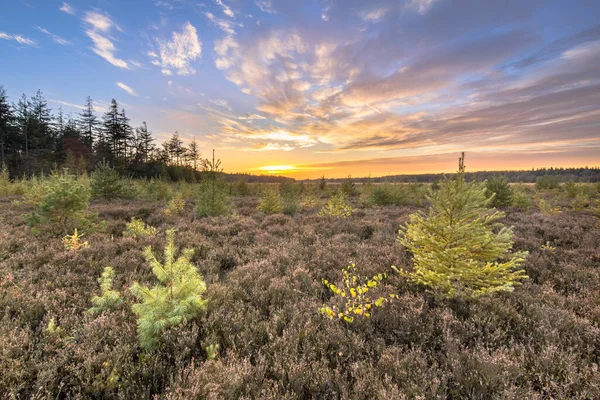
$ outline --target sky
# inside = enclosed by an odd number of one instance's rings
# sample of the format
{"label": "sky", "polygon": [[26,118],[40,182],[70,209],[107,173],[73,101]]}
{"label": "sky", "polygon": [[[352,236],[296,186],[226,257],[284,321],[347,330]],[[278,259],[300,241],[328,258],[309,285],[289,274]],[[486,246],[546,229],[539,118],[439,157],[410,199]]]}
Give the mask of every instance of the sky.
{"label": "sky", "polygon": [[215,148],[226,172],[272,173],[304,178],[451,172],[456,170],[459,153],[465,150],[467,170],[497,170],[557,167],[600,166],[600,0],[305,0],[136,0],[57,1],[49,0],[16,0],[3,3],[0,15],[0,81],[13,102],[23,93],[33,95],[40,88],[54,111],[77,113],[90,95],[100,116],[114,97],[126,111],[134,127],[145,121],[159,143],[178,131],[185,142],[196,138],[205,157]]}

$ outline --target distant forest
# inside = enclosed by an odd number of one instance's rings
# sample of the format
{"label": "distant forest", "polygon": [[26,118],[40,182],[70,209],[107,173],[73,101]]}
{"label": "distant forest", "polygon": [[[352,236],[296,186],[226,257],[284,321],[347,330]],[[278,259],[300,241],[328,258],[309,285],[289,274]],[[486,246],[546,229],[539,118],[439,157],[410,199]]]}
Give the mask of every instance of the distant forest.
{"label": "distant forest", "polygon": [[[574,182],[600,182],[600,167],[562,168],[555,168],[551,167],[528,170],[514,171],[485,171],[467,172],[465,175],[467,180],[473,180],[482,181],[495,176],[501,176],[506,178],[509,182],[518,183],[534,183],[540,178],[546,176],[554,176],[561,182],[573,181]],[[373,182],[377,183],[390,182],[421,183],[432,183],[440,180],[445,176],[454,176],[454,174],[415,174],[395,175],[371,178],[367,177],[357,178],[352,177],[353,182]],[[349,178],[340,178],[338,179],[327,179],[331,182],[342,181]]]}
{"label": "distant forest", "polygon": [[[76,172],[91,171],[98,162],[105,160],[117,169],[121,174],[136,178],[164,178],[172,180],[196,181],[201,180],[206,164],[195,139],[186,146],[175,131],[170,139],[157,146],[145,121],[138,127],[132,127],[124,109],[113,99],[108,109],[98,118],[92,99],[88,96],[80,113],[65,115],[60,107],[54,115],[40,90],[32,98],[24,95],[14,103],[10,103],[5,90],[0,85],[0,165],[6,165],[12,178],[48,173],[56,167],[64,167]],[[496,175],[502,175],[512,182],[535,182],[540,177],[547,175],[557,176],[561,181],[600,182],[600,167],[586,168],[546,168],[524,171],[484,171],[467,173],[468,179],[484,180]],[[445,174],[421,174],[417,175],[397,175],[373,178],[352,178],[356,182],[434,182],[440,180]],[[229,181],[243,179],[249,182],[280,182],[294,180],[288,177],[234,173],[222,175]],[[326,179],[332,183],[344,179]]]}
{"label": "distant forest", "polygon": [[[80,113],[65,115],[60,107],[54,115],[40,90],[32,97],[23,96],[14,103],[10,103],[4,87],[0,86],[0,165],[6,165],[12,178],[48,173],[56,167],[69,169],[76,172],[91,171],[98,162],[105,160],[122,174],[136,178],[166,178],[172,180],[199,181],[207,164],[195,140],[185,146],[176,131],[170,139],[157,146],[145,121],[136,128],[131,126],[125,110],[113,99],[108,109],[98,118],[91,96],[87,98]],[[264,175],[236,174],[223,174],[227,180],[244,179],[248,182],[283,182],[291,178]]]}

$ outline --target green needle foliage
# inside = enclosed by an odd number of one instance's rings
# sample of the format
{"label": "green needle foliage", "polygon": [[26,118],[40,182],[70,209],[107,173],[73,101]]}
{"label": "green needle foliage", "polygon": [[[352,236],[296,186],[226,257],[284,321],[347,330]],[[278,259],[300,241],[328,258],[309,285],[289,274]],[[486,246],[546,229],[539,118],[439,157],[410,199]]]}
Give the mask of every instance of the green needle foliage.
{"label": "green needle foliage", "polygon": [[34,212],[25,216],[26,222],[33,228],[44,227],[49,230],[56,231],[66,234],[72,225],[79,226],[84,225],[89,222],[87,218],[86,212],[88,208],[90,196],[90,191],[89,187],[83,179],[78,179],[66,170],[62,172],[53,171],[50,177],[42,183],[36,191],[35,199],[33,200],[35,208]]}
{"label": "green needle foliage", "polygon": [[345,201],[345,196],[343,192],[341,192],[331,197],[328,201],[317,214],[319,216],[326,216],[338,218],[345,218],[350,217],[355,210]]}
{"label": "green needle foliage", "polygon": [[490,198],[489,207],[509,206],[513,204],[513,191],[506,179],[502,177],[496,176],[486,181],[486,189],[485,194],[487,198]]}
{"label": "green needle foliage", "polygon": [[102,160],[96,167],[92,175],[92,181],[91,185],[92,191],[92,196],[95,198],[103,198],[108,200],[123,197],[125,190],[120,177],[119,173],[106,162]]}
{"label": "green needle foliage", "polygon": [[152,236],[157,235],[158,229],[152,226],[145,223],[141,220],[134,217],[132,217],[130,222],[126,223],[126,228],[123,232],[123,237],[130,237],[135,238],[147,236]]}
{"label": "green needle foliage", "polygon": [[414,256],[414,270],[410,273],[398,270],[414,282],[427,286],[447,297],[474,298],[500,291],[512,291],[514,286],[527,277],[524,270],[518,269],[526,256],[525,252],[512,253],[512,227],[505,227],[497,221],[505,215],[501,211],[485,209],[490,200],[485,197],[485,183],[464,182],[464,152],[459,161],[458,177],[454,180],[446,179],[441,182],[439,190],[430,192],[428,198],[431,203],[429,213],[418,212],[411,215],[408,223],[400,230],[398,239]]}
{"label": "green needle foliage", "polygon": [[193,254],[193,249],[184,249],[179,257],[175,259],[174,230],[167,230],[167,242],[164,252],[164,264],[160,263],[154,255],[150,246],[146,248],[144,254],[147,262],[152,266],[152,270],[160,283],[155,284],[152,288],[145,287],[136,282],[131,288],[132,293],[142,302],[133,305],[132,310],[138,317],[138,333],[141,346],[147,349],[155,348],[159,342],[163,331],[198,316],[201,311],[205,309],[206,303],[202,296],[206,289],[206,284],[194,264],[190,261]]}
{"label": "green needle foliage", "polygon": [[112,267],[106,267],[98,280],[101,290],[101,296],[95,296],[90,300],[94,306],[87,311],[96,315],[106,310],[112,310],[123,301],[122,300],[118,291],[113,290],[113,284],[115,273]]}
{"label": "green needle foliage", "polygon": [[257,209],[262,212],[266,214],[277,214],[283,212],[283,204],[281,196],[279,191],[275,189],[271,188],[266,188],[261,195]]}

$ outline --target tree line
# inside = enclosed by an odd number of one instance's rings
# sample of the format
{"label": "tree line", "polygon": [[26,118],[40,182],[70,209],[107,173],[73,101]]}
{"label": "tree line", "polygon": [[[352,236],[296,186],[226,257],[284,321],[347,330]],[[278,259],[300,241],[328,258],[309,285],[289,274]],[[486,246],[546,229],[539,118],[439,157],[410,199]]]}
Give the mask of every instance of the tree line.
{"label": "tree line", "polygon": [[48,172],[57,167],[66,167],[77,172],[90,171],[99,162],[105,160],[122,173],[135,177],[166,177],[176,180],[182,179],[196,180],[204,164],[197,141],[193,140],[186,146],[176,131],[169,140],[157,145],[145,121],[138,127],[132,127],[125,111],[114,98],[105,112],[98,116],[94,107],[94,101],[88,96],[80,112],[75,115],[63,113],[62,106],[55,115],[40,90],[32,97],[28,97],[24,94],[15,102],[11,103],[4,88],[0,85],[0,165],[6,165],[12,177],[30,176]]}

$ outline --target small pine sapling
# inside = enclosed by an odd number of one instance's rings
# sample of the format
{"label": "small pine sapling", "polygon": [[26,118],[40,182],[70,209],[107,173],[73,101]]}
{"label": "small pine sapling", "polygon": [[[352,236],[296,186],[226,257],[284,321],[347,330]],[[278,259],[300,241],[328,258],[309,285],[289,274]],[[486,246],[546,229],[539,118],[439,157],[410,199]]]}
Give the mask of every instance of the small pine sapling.
{"label": "small pine sapling", "polygon": [[36,187],[35,194],[29,197],[29,201],[34,202],[35,209],[34,212],[25,216],[26,221],[32,228],[37,229],[40,227],[44,227],[49,230],[62,232],[64,234],[68,233],[68,228],[76,222],[79,226],[89,223],[89,217],[86,213],[89,205],[90,193],[89,187],[84,180],[81,180],[70,174],[66,170],[62,172],[53,171],[49,178],[40,184],[32,185]]}
{"label": "small pine sapling", "polygon": [[183,211],[185,207],[185,201],[182,197],[178,196],[176,196],[168,202],[167,206],[165,207],[164,212],[165,216],[169,217],[171,216],[180,215]]}
{"label": "small pine sapling", "polygon": [[265,189],[260,198],[259,204],[257,207],[258,210],[266,214],[277,214],[283,212],[283,205],[280,193],[276,190],[272,189]]}
{"label": "small pine sapling", "polygon": [[89,313],[98,314],[106,310],[112,310],[120,304],[122,300],[118,291],[113,290],[113,284],[115,273],[112,267],[105,267],[103,272],[98,280],[101,290],[101,296],[95,296],[90,300],[94,306],[88,310]]}
{"label": "small pine sapling", "polygon": [[351,216],[355,210],[348,204],[346,203],[344,194],[341,192],[331,197],[328,201],[317,214],[319,216],[326,216],[338,218],[346,218]]}
{"label": "small pine sapling", "polygon": [[355,274],[357,270],[355,264],[351,263],[348,267],[342,270],[343,274],[343,283],[344,287],[339,287],[322,278],[322,283],[326,286],[337,296],[346,301],[342,307],[324,305],[318,309],[322,314],[331,319],[342,319],[349,323],[353,322],[355,317],[359,316],[367,318],[371,317],[374,307],[380,307],[385,303],[390,302],[398,297],[394,294],[390,294],[386,296],[381,296],[374,300],[367,295],[371,290],[377,288],[386,277],[386,273],[376,275],[371,278],[361,277]]}
{"label": "small pine sapling", "polygon": [[474,298],[500,291],[512,291],[515,285],[527,277],[520,267],[526,256],[526,252],[511,252],[513,232],[512,227],[505,227],[497,221],[505,215],[500,211],[486,209],[489,201],[485,195],[485,184],[475,182],[466,182],[464,178],[464,152],[459,161],[459,170],[456,179],[444,179],[440,184],[439,190],[430,192],[428,198],[431,204],[428,214],[420,211],[411,215],[410,220],[399,232],[398,240],[413,256],[414,265],[411,273],[392,267],[415,283],[424,285],[447,297]]}
{"label": "small pine sapling", "polygon": [[146,224],[141,220],[134,217],[132,217],[131,221],[126,224],[126,228],[123,232],[123,236],[135,238],[139,237],[148,236],[153,236],[157,234],[158,230],[154,227],[150,225]]}
{"label": "small pine sapling", "polygon": [[138,317],[138,333],[141,346],[147,349],[155,348],[159,344],[161,336],[164,330],[195,318],[206,308],[206,301],[201,297],[206,289],[206,285],[195,265],[190,261],[193,254],[193,249],[184,249],[179,257],[175,259],[176,248],[174,242],[175,230],[167,230],[167,243],[164,250],[164,263],[160,263],[154,255],[150,246],[145,249],[145,256],[159,282],[151,288],[143,286],[136,282],[131,288],[131,292],[142,302],[133,305],[132,310]]}
{"label": "small pine sapling", "polygon": [[89,247],[89,243],[86,241],[82,242],[81,239],[84,235],[83,234],[79,234],[77,229],[75,227],[73,235],[67,235],[62,238],[63,243],[66,250],[78,251],[80,249]]}
{"label": "small pine sapling", "polygon": [[103,198],[109,200],[122,197],[125,191],[121,178],[118,172],[106,162],[102,160],[96,167],[92,175],[91,183],[92,195],[95,198]]}
{"label": "small pine sapling", "polygon": [[486,181],[486,189],[485,193],[486,197],[490,199],[489,206],[492,207],[508,206],[512,205],[513,201],[513,191],[508,182],[505,178],[501,177],[493,177]]}

